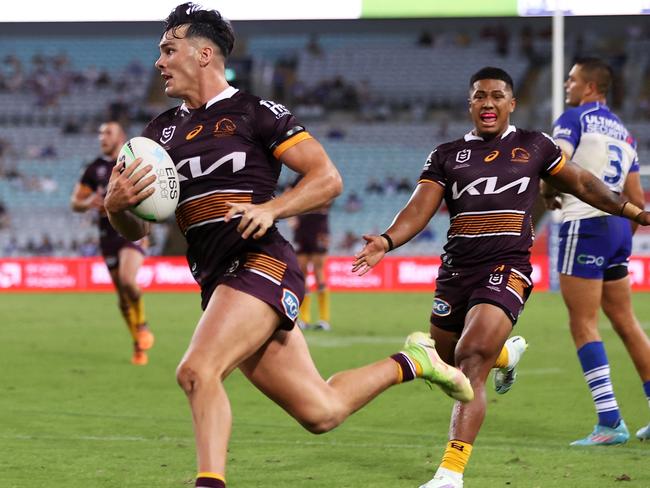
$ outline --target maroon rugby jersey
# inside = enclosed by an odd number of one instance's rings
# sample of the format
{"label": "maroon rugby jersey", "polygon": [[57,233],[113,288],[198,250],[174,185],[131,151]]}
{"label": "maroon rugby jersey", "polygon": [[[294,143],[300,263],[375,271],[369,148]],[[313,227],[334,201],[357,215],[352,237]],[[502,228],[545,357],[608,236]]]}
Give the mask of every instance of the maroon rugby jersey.
{"label": "maroon rugby jersey", "polygon": [[513,263],[529,263],[530,251],[534,236],[531,217],[531,211],[538,194],[540,177],[557,173],[566,163],[561,151],[551,138],[543,133],[524,130],[510,126],[502,136],[487,141],[469,132],[461,139],[440,145],[429,155],[421,175],[421,182],[436,182],[445,188],[444,198],[450,213],[450,225],[442,259],[447,266],[463,268],[508,262]]}
{"label": "maroon rugby jersey", "polygon": [[179,205],[176,211],[176,220],[188,243],[188,262],[195,278],[202,287],[225,271],[232,258],[244,252],[254,251],[256,242],[263,243],[268,240],[281,238],[275,226],[269,229],[264,237],[257,242],[251,238],[244,240],[236,229],[240,219],[225,223],[223,219],[228,210],[225,202],[261,204],[273,198],[281,168],[280,156],[286,150],[301,141],[311,137],[288,110],[282,105],[250,95],[230,87],[198,109],[188,109],[185,104],[161,114],[146,127],[142,135],[158,142],[168,151],[178,170],[180,185]]}
{"label": "maroon rugby jersey", "polygon": [[[84,171],[79,181],[79,183],[88,187],[94,192],[96,192],[104,198],[112,170],[116,160],[103,157],[99,157],[90,163]],[[99,213],[98,222],[100,238],[104,239],[110,237],[119,236],[119,234],[113,229],[105,212],[102,207]]]}

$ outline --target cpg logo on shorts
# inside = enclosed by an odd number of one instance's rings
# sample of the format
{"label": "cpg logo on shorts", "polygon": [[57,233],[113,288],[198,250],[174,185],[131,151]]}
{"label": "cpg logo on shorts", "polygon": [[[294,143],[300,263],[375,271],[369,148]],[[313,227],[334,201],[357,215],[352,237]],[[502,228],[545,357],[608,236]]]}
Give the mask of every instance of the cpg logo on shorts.
{"label": "cpg logo on shorts", "polygon": [[439,298],[435,298],[433,304],[432,313],[438,316],[448,316],[451,312],[451,305],[444,300]]}
{"label": "cpg logo on shorts", "polygon": [[598,256],[583,254],[579,254],[576,259],[579,264],[590,266],[595,266],[599,267],[603,266],[605,261],[603,256]]}

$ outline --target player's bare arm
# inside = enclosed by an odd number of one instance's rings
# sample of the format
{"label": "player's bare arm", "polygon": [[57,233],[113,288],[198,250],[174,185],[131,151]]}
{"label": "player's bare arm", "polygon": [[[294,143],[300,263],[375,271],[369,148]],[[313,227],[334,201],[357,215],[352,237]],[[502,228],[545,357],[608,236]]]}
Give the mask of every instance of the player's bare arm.
{"label": "player's bare arm", "polygon": [[560,197],[560,192],[550,184],[544,181],[540,181],[540,193],[545,205],[548,210],[553,210],[562,208]]}
{"label": "player's bare arm", "polygon": [[[544,201],[546,208],[550,210],[562,209],[561,192],[544,181],[540,181],[540,193]],[[567,161],[571,160],[575,150],[574,146],[569,141],[555,137],[554,141],[560,148],[565,156]]]}
{"label": "player's bare arm", "polygon": [[644,191],[641,182],[641,177],[639,172],[630,172],[627,176],[623,190],[623,194],[630,203],[640,208],[644,208],[645,200]]}
{"label": "player's bare arm", "polygon": [[73,211],[78,212],[84,212],[93,209],[99,209],[103,208],[103,198],[86,185],[79,183],[77,183],[73,191],[70,202],[70,205]]}
{"label": "player's bare arm", "polygon": [[[645,206],[645,197],[643,188],[641,182],[640,172],[633,172],[628,174],[624,185],[623,192],[624,197],[632,204],[642,210]],[[632,228],[634,234],[638,226],[638,222],[632,222]]]}
{"label": "player's bare arm", "polygon": [[125,170],[120,173],[120,165],[115,165],[112,170],[104,202],[108,217],[112,226],[123,236],[133,242],[140,239],[149,234],[150,227],[149,223],[131,214],[128,210],[153,194],[154,190],[150,185],[155,181],[155,175],[146,176],[152,169],[151,164],[139,169],[143,159],[139,158]]}
{"label": "player's bare arm", "polygon": [[281,157],[282,163],[304,176],[296,186],[274,199],[259,205],[251,204],[227,204],[231,207],[225,218],[226,223],[237,215],[241,215],[241,220],[237,229],[245,239],[251,236],[255,239],[261,238],[273,224],[275,220],[294,216],[320,207],[329,202],[341,193],[343,186],[341,177],[338,171],[319,142],[314,139],[309,139],[301,142],[285,151]]}
{"label": "player's bare arm", "polygon": [[[546,182],[541,180],[540,185],[540,193],[544,201],[546,208],[550,210],[562,209],[561,192]],[[571,160],[571,158],[575,151],[574,146],[569,142],[563,139],[556,138],[554,141],[560,148],[565,156],[567,161]]]}
{"label": "player's bare arm", "polygon": [[352,271],[364,275],[382,259],[386,252],[395,247],[399,247],[409,241],[423,230],[438,209],[444,197],[444,189],[440,184],[433,182],[422,182],[416,188],[405,207],[397,214],[391,225],[384,234],[389,237],[373,235],[362,235],[366,243],[362,251],[355,255]]}
{"label": "player's bare arm", "polygon": [[546,177],[546,181],[558,190],[564,193],[570,193],[592,206],[610,214],[623,216],[642,225],[650,225],[650,214],[629,201],[625,196],[621,196],[609,190],[605,184],[591,173],[572,162],[568,162],[559,172],[554,175]]}

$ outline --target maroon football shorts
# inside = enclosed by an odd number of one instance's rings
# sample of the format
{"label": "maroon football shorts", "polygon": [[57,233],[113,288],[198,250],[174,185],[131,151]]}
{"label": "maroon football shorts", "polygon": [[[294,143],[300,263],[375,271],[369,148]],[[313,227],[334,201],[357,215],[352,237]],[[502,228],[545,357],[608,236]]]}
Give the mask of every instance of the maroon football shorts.
{"label": "maroon football shorts", "polygon": [[100,247],[101,253],[108,269],[111,270],[115,269],[119,267],[119,253],[122,248],[132,248],[138,251],[144,255],[146,251],[138,244],[142,241],[131,242],[115,232],[100,238]]}
{"label": "maroon football shorts", "polygon": [[291,245],[278,234],[266,242],[251,242],[246,251],[231,260],[223,273],[202,288],[202,309],[206,308],[210,298],[216,287],[222,284],[243,292],[259,299],[271,306],[277,312],[281,319],[280,327],[286,330],[292,329],[298,316],[299,309],[305,293],[305,282],[304,277],[298,265],[295,253]]}
{"label": "maroon football shorts", "polygon": [[502,264],[479,268],[450,270],[444,267],[440,268],[436,284],[435,296],[430,319],[432,325],[444,330],[461,332],[464,326],[466,314],[475,304],[486,303],[494,305],[503,310],[514,325],[523,310],[525,303],[533,288],[530,264],[524,263],[517,265]]}
{"label": "maroon football shorts", "polygon": [[329,242],[329,235],[328,216],[325,214],[315,214],[305,214],[298,217],[298,225],[295,231],[294,240],[297,254],[323,254],[328,252]]}

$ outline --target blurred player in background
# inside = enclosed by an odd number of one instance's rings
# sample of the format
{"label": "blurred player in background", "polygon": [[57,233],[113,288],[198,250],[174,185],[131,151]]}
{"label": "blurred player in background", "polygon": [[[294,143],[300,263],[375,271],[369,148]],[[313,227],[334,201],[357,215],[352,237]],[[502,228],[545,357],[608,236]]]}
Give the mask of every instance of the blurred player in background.
{"label": "blurred player in background", "polygon": [[[598,423],[591,434],[570,444],[578,446],[608,445],[624,443],[630,438],[612,387],[608,358],[598,329],[599,312],[601,308],[622,340],[642,380],[645,395],[650,403],[650,341],[635,316],[632,305],[630,281],[627,268],[632,248],[632,234],[637,227],[622,217],[609,215],[570,195],[562,194],[559,198],[552,188],[542,187],[549,208],[561,208],[562,220],[558,266],[562,294],[570,315],[570,328],[584,376],[592,395],[598,417]],[[644,208],[644,194],[640,179],[635,142],[620,120],[606,105],[606,97],[612,82],[611,68],[598,58],[585,58],[577,61],[570,71],[566,83],[566,103],[572,107],[562,114],[554,124],[553,137],[566,156],[595,175],[614,192],[619,193],[637,207]],[[650,439],[650,424],[638,430],[637,437],[643,440]]]}
{"label": "blurred player in background", "polygon": [[137,272],[142,264],[144,256],[144,250],[141,243],[134,243],[124,238],[113,229],[106,215],[103,202],[110,176],[120,150],[126,139],[124,129],[118,122],[109,121],[102,124],[99,129],[99,142],[102,155],[88,165],[74,189],[71,198],[71,207],[75,212],[97,211],[101,253],[108,268],[118,296],[118,304],[133,340],[133,350],[132,363],[136,365],[146,365],[148,361],[147,350],[153,346],[154,338],[146,322],[142,293],[136,281]]}
{"label": "blurred player in background", "polygon": [[399,212],[386,232],[380,236],[365,235],[366,245],[356,258],[353,271],[364,273],[377,264],[388,251],[409,241],[426,226],[444,199],[450,212],[450,226],[436,285],[430,333],[443,360],[458,366],[469,378],[475,393],[474,400],[465,404],[457,402],[453,408],[448,443],[440,465],[433,479],[419,488],[457,488],[463,486],[463,474],[486,412],[485,382],[490,370],[496,366],[495,384],[498,392],[508,391],[514,380],[514,369],[526,347],[525,339],[516,336],[506,341],[523,309],[532,288],[530,254],[533,236],[531,210],[538,196],[541,178],[605,211],[615,214],[623,212],[646,225],[650,223],[650,216],[614,193],[590,173],[567,161],[559,147],[546,134],[518,129],[510,124],[510,115],[515,109],[512,78],[500,68],[486,67],[474,74],[470,81],[469,106],[474,128],[461,139],[438,146],[429,156],[416,189],[404,209]]}
{"label": "blurred player in background", "polygon": [[[325,267],[330,239],[329,228],[329,213],[330,203],[319,208],[294,217],[294,242],[299,266],[305,278],[305,296],[301,305],[298,324],[302,329],[311,328],[323,330],[330,330],[330,295],[325,276]],[[307,281],[310,265],[315,277],[319,314],[319,320],[312,324],[311,315],[311,295]],[[293,182],[292,187],[296,186],[302,177],[300,176]]]}
{"label": "blurred player in background", "polygon": [[[225,62],[234,45],[234,34],[229,23],[217,12],[188,3],[178,6],[166,20],[156,67],[162,72],[167,96],[184,99],[182,105],[164,113],[149,123],[143,135],[161,143],[178,166],[181,198],[176,213],[177,221],[188,242],[188,263],[201,288],[203,313],[177,373],[177,380],[188,397],[193,417],[198,464],[195,487],[225,488],[225,469],[231,425],[231,408],[222,382],[237,367],[259,389],[315,434],[330,430],[390,386],[419,377],[435,383],[457,399],[469,400],[472,396],[470,384],[460,371],[440,361],[429,337],[414,337],[404,351],[365,367],[337,374],[325,382],[312,362],[303,334],[295,325],[304,291],[304,278],[291,245],[279,234],[274,221],[321,207],[341,193],[342,185],[339,173],[323,149],[284,106],[241,92],[228,84],[225,77]],[[105,203],[111,223],[126,237],[137,240],[147,234],[149,224],[129,214],[128,209],[150,195],[155,175],[146,176],[152,166],[137,162],[121,173],[114,167]],[[292,189],[274,198],[282,163],[303,176],[302,180]]]}

